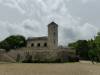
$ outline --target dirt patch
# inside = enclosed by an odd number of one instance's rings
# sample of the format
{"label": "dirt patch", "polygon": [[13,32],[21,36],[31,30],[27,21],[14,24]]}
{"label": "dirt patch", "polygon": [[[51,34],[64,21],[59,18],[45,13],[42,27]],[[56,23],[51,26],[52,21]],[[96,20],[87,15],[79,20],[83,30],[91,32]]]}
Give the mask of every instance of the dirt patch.
{"label": "dirt patch", "polygon": [[0,64],[0,75],[100,75],[100,64],[94,64],[96,65],[91,64],[77,63],[73,63],[59,64],[13,64],[7,63],[9,64]]}

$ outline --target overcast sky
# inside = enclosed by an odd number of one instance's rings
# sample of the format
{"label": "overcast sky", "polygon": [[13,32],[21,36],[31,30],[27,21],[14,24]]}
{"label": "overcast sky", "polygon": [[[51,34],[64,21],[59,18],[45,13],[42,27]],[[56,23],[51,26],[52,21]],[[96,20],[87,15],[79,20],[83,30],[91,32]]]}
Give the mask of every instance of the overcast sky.
{"label": "overcast sky", "polygon": [[100,0],[0,0],[0,40],[2,40],[6,38],[7,36],[17,34],[23,35],[26,37],[32,37],[43,36],[47,36],[47,26],[50,22],[55,21],[59,26],[59,44],[67,45],[70,42],[75,41],[81,39],[89,39],[94,37],[99,30],[100,28],[100,8]]}

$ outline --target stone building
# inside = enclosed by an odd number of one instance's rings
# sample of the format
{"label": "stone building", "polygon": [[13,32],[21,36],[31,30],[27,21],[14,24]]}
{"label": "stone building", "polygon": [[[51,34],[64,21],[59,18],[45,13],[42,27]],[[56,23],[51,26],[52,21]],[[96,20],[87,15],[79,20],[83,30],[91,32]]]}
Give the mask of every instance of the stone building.
{"label": "stone building", "polygon": [[[28,55],[32,56],[32,60],[34,61],[38,60],[42,62],[52,62],[58,60],[63,61],[61,62],[65,61],[68,61],[68,57],[70,56],[74,56],[73,55],[75,56],[75,52],[76,51],[68,48],[62,48],[58,47],[58,26],[55,22],[51,22],[48,26],[48,36],[44,37],[32,37],[27,39],[27,45],[26,47],[14,50],[12,50],[6,53],[1,53],[1,56],[0,57],[2,57],[2,59],[8,59],[5,61],[16,62],[16,60],[20,54],[20,62],[24,61],[25,59],[26,61],[26,56]],[[1,62],[1,58],[0,60]]]}
{"label": "stone building", "polygon": [[46,37],[34,37],[28,38],[27,42],[27,46],[28,48],[39,49],[47,48],[48,49],[57,49],[58,47],[58,26],[55,22],[51,22],[48,26],[48,36]]}

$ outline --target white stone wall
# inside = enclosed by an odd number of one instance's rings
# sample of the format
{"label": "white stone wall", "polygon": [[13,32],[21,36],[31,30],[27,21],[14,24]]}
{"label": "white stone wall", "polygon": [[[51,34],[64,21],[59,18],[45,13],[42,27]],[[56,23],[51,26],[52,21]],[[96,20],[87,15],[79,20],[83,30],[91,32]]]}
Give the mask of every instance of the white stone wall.
{"label": "white stone wall", "polygon": [[[47,40],[37,40],[35,41],[31,41],[27,42],[27,47],[29,48],[33,47],[32,48],[41,48],[48,47],[43,45],[47,44]],[[40,46],[37,45],[40,44]],[[33,43],[33,46],[32,45]]]}

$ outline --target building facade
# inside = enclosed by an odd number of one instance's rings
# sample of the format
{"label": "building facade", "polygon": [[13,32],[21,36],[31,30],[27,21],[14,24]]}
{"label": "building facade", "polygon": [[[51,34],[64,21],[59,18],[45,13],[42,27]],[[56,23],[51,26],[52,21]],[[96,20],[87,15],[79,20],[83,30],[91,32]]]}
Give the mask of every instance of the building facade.
{"label": "building facade", "polygon": [[48,49],[57,49],[58,47],[58,26],[55,22],[51,22],[48,26],[48,36],[44,37],[32,37],[27,39],[27,46],[28,48],[39,49],[47,48]]}
{"label": "building facade", "polygon": [[[48,36],[42,37],[32,37],[27,39],[27,45],[26,47],[14,50],[10,50],[9,52],[3,52],[3,50],[0,51],[0,61],[4,61],[15,62],[22,62],[28,59],[27,57],[28,55],[28,57],[31,56],[33,62],[37,62],[38,59],[40,63],[41,62],[54,62],[58,60],[62,62],[67,61],[68,61],[68,57],[71,56],[75,56],[76,53],[74,52],[76,51],[68,48],[59,48],[58,45],[58,25],[54,22],[50,22],[52,23],[48,24]],[[19,61],[16,60],[19,58]]]}

